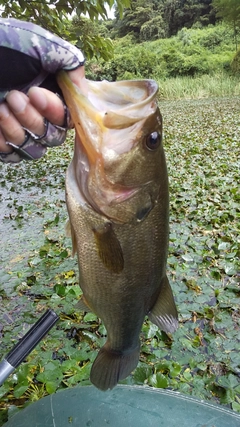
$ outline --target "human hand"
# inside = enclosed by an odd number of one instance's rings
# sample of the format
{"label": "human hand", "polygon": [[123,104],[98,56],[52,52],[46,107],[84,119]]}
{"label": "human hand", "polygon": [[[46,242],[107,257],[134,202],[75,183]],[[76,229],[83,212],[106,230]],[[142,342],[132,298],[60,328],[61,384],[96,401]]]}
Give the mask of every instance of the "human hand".
{"label": "human hand", "polygon": [[[6,97],[6,101],[0,104],[0,153],[12,153],[12,146],[8,144],[10,142],[17,146],[21,146],[26,138],[25,128],[26,129],[36,135],[42,136],[45,132],[45,128],[44,119],[55,125],[54,127],[58,126],[62,128],[69,127],[69,119],[66,108],[59,96],[52,92],[44,88],[36,87],[32,87],[28,92],[28,96],[21,92],[14,90],[9,92]],[[80,86],[84,92],[85,88],[85,82],[84,67],[82,66],[76,70],[68,72],[71,79]],[[41,145],[37,146],[36,143],[32,145],[35,149],[35,158],[41,157],[43,149]],[[60,139],[63,136],[60,128]],[[36,151],[38,152],[40,156],[36,157]],[[51,128],[49,133],[55,130]]]}
{"label": "human hand", "polygon": [[[20,21],[0,19],[0,28],[6,30],[5,35],[0,42],[0,62],[5,64],[0,74],[1,88],[7,89],[0,92],[0,126],[0,159],[7,162],[15,162],[23,159],[38,158],[43,155],[47,147],[61,144],[65,140],[67,126],[69,128],[69,118],[66,107],[60,97],[51,91],[61,93],[55,78],[55,73],[60,69],[70,70],[69,77],[84,90],[85,81],[83,64],[84,59],[80,51],[68,43],[56,37],[37,26]],[[19,40],[15,41],[15,47],[7,47],[12,39],[11,34],[17,29]],[[44,87],[30,87],[34,84],[39,84]],[[14,72],[12,69],[14,61],[16,63]],[[9,90],[14,88],[24,91]]]}
{"label": "human hand", "polygon": [[21,92],[14,90],[9,93],[6,98],[6,102],[0,103],[0,152],[4,153],[8,153],[12,152],[12,148],[9,142],[18,146],[22,145],[26,137],[25,128],[34,134],[40,136],[44,134],[45,132],[44,118],[55,125],[64,126],[64,120],[65,112],[63,103],[59,97],[47,89],[37,87],[33,87],[28,91],[28,96]]}

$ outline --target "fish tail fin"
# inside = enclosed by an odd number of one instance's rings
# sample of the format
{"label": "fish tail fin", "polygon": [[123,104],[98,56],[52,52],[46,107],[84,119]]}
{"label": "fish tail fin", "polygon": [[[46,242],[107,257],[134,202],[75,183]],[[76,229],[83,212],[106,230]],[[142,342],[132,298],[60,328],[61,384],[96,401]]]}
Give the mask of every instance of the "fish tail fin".
{"label": "fish tail fin", "polygon": [[93,364],[90,375],[90,379],[93,384],[94,385],[101,390],[105,391],[111,389],[117,385],[118,381],[125,379],[135,368],[138,364],[140,351],[140,345],[135,349],[131,352],[125,353],[112,350],[107,342],[100,350]]}

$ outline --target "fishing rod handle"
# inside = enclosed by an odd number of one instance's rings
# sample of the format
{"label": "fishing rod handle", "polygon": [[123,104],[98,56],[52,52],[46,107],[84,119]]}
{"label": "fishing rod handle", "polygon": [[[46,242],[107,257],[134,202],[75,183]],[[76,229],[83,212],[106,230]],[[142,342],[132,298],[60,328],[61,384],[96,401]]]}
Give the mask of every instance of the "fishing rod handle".
{"label": "fishing rod handle", "polygon": [[48,309],[43,315],[30,329],[10,351],[4,359],[0,364],[0,385],[4,382],[7,377],[19,366],[28,355],[37,345],[49,331],[59,319],[58,315],[52,310]]}

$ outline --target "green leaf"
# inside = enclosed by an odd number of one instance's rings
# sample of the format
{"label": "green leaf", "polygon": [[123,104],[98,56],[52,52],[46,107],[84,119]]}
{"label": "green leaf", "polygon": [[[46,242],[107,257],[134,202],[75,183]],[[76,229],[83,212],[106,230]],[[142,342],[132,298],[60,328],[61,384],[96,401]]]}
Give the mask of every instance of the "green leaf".
{"label": "green leaf", "polygon": [[181,365],[177,363],[175,363],[173,362],[171,367],[170,368],[170,376],[174,378],[178,376],[180,373],[182,369]]}
{"label": "green leaf", "polygon": [[151,368],[147,366],[139,366],[135,369],[133,377],[135,382],[138,384],[143,384],[146,379],[150,376],[151,372]]}
{"label": "green leaf", "polygon": [[57,382],[52,382],[48,381],[47,383],[46,381],[45,388],[46,386],[46,391],[50,394],[55,393],[59,385],[59,381]]}
{"label": "green leaf", "polygon": [[183,376],[185,380],[190,381],[192,380],[192,376],[190,370],[191,369],[187,369],[183,372]]}
{"label": "green leaf", "polygon": [[96,315],[93,313],[90,312],[88,313],[84,316],[84,321],[87,322],[96,321],[98,319]]}
{"label": "green leaf", "polygon": [[13,392],[15,398],[19,398],[26,392],[28,388],[28,384],[26,385],[19,384],[15,386]]}
{"label": "green leaf", "polygon": [[41,382],[46,384],[49,383],[55,383],[56,381],[60,382],[62,380],[63,376],[63,374],[60,368],[59,363],[58,361],[51,361],[53,362],[48,362],[44,367],[44,371],[39,373],[37,376],[37,380]]}
{"label": "green leaf", "polygon": [[57,295],[61,296],[65,296],[67,293],[67,289],[64,285],[60,285],[58,284],[54,286],[54,291],[55,291]]}
{"label": "green leaf", "polygon": [[31,375],[29,371],[30,371],[30,368],[28,364],[24,363],[20,365],[16,374],[17,376],[18,385],[28,385],[28,381],[27,377]]}
{"label": "green leaf", "polygon": [[240,413],[240,403],[238,403],[234,401],[233,403],[232,401],[232,409],[235,411]]}
{"label": "green leaf", "polygon": [[156,373],[158,374],[154,374],[149,378],[149,382],[153,387],[160,388],[167,388],[169,383],[167,377],[160,373]]}
{"label": "green leaf", "polygon": [[224,404],[228,404],[234,402],[235,398],[235,394],[234,390],[230,389],[227,390],[226,389],[224,395],[220,398],[220,402]]}
{"label": "green leaf", "polygon": [[10,388],[10,385],[9,384],[5,382],[1,387],[0,385],[0,398],[2,398],[5,394],[9,392]]}

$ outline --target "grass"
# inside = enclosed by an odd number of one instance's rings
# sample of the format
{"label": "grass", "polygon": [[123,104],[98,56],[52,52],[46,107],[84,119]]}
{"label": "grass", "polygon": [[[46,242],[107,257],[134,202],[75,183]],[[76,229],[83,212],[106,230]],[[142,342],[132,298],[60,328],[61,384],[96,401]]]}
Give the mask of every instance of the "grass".
{"label": "grass", "polygon": [[[168,274],[174,293],[180,316],[180,327],[172,336],[162,333],[146,319],[141,332],[141,356],[137,369],[123,382],[127,384],[145,384],[159,388],[168,388],[209,401],[225,405],[240,413],[240,367],[239,362],[240,340],[239,334],[240,314],[239,257],[240,253],[239,230],[239,119],[240,97],[214,99],[159,101],[164,120],[165,148],[169,172],[170,188],[170,243],[168,263]],[[94,314],[78,312],[75,308],[75,304],[80,295],[76,259],[71,258],[71,244],[64,234],[64,224],[67,216],[64,198],[64,183],[65,171],[72,154],[72,136],[63,147],[50,150],[43,159],[34,163],[23,163],[17,166],[0,164],[1,179],[0,212],[1,249],[0,254],[0,325],[1,355],[6,354],[16,342],[48,307],[54,309],[60,316],[60,321],[17,370],[0,388],[0,426],[13,412],[46,395],[67,387],[89,384],[89,374],[92,362],[106,338],[105,327]]]}
{"label": "grass", "polygon": [[213,75],[205,75],[193,78],[194,77],[182,77],[168,78],[164,80],[158,78],[159,88],[159,98],[167,100],[180,99],[197,99],[213,97],[231,97],[240,95],[240,82],[239,78],[228,75],[225,73],[217,73]]}

